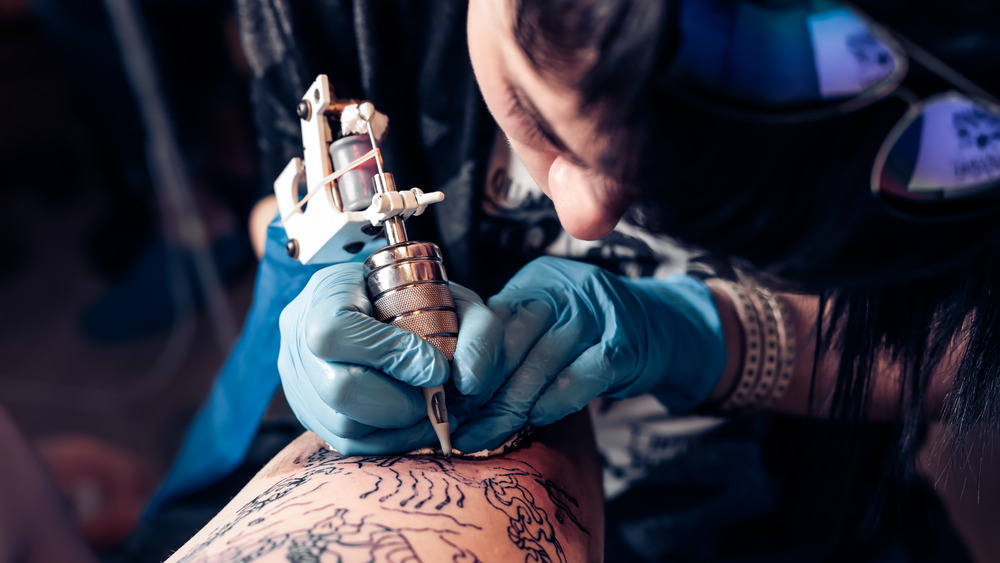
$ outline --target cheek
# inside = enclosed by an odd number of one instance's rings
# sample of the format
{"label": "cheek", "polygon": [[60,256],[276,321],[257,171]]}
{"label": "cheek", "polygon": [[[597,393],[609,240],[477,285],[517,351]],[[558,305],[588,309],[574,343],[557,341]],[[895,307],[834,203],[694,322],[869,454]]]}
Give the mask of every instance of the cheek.
{"label": "cheek", "polygon": [[[539,150],[531,148],[507,136],[512,151],[516,153],[528,172],[544,194],[550,198],[552,197],[548,185],[551,167],[556,158],[554,153]],[[505,131],[502,123],[498,122],[501,129]]]}
{"label": "cheek", "polygon": [[472,65],[484,102],[499,127],[539,187],[547,194],[548,169],[555,155],[528,146],[518,141],[518,123],[501,107],[506,95],[505,90],[499,79],[500,73],[496,71],[499,64],[490,43],[484,40],[482,30],[478,30],[473,16],[474,9],[470,4],[469,35],[469,48]]}

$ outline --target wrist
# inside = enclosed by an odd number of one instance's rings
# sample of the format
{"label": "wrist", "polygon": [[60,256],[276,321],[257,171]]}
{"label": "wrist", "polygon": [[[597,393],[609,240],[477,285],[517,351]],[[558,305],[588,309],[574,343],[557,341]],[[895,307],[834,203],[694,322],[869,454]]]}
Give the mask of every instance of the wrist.
{"label": "wrist", "polygon": [[643,316],[649,327],[647,369],[655,374],[656,383],[649,389],[667,409],[674,413],[690,412],[707,401],[719,385],[720,378],[727,370],[730,356],[716,304],[707,285],[701,281],[686,275],[676,275],[663,279],[644,279],[632,280],[637,292],[646,296],[642,301]]}
{"label": "wrist", "polygon": [[702,409],[719,414],[737,414],[771,407],[783,397],[790,386],[795,366],[795,327],[788,310],[776,294],[757,286],[714,279],[707,282],[718,302],[722,304],[720,318],[725,318],[728,328],[726,332],[727,348],[731,355],[723,376]]}
{"label": "wrist", "polygon": [[738,382],[739,373],[742,368],[744,351],[746,344],[744,330],[737,314],[733,299],[717,287],[708,285],[712,298],[719,316],[725,345],[727,361],[722,373],[707,402],[709,404],[719,404],[731,393]]}

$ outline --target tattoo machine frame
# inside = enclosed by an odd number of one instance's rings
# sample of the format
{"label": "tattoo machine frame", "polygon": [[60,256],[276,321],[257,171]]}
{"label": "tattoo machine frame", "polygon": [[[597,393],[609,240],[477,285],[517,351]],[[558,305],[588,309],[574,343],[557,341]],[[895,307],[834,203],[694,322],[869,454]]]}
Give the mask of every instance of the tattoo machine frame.
{"label": "tattoo machine frame", "polygon": [[[370,255],[364,263],[365,278],[374,318],[417,334],[433,344],[451,361],[457,344],[458,320],[440,249],[432,242],[408,241],[403,220],[422,213],[428,205],[444,200],[441,192],[424,193],[418,188],[397,192],[392,174],[384,172],[378,144],[388,120],[368,102],[335,98],[326,75],[319,75],[295,109],[300,119],[304,151],[303,158],[293,158],[273,184],[281,219],[289,239],[287,250],[289,255],[303,264],[335,263],[349,260],[384,231],[388,244]],[[445,455],[451,455],[449,423],[443,387],[423,388],[430,419]],[[340,135],[330,127],[333,120],[340,122]]]}

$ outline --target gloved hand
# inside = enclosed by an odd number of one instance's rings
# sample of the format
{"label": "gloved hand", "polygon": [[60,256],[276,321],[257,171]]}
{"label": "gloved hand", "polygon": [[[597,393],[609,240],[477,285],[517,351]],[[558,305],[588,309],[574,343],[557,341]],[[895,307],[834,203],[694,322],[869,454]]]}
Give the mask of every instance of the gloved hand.
{"label": "gloved hand", "polygon": [[[286,251],[288,237],[279,215],[275,214],[266,231],[266,242],[255,281],[253,303],[245,321],[243,331],[217,377],[209,396],[193,419],[171,469],[146,507],[147,516],[155,513],[169,501],[212,484],[243,463],[265,412],[280,382],[274,366],[280,347],[277,327],[281,311],[306,286],[311,276],[321,268],[313,265],[305,266],[289,257]],[[359,263],[384,244],[384,239],[374,239],[351,259]]]}
{"label": "gloved hand", "polygon": [[316,273],[303,290],[283,311],[280,318],[281,343],[278,366],[287,400],[302,424],[345,455],[400,453],[438,442],[428,418],[425,400],[419,386],[441,385],[454,373],[453,383],[445,388],[452,428],[492,395],[502,380],[499,373],[503,334],[501,323],[472,291],[451,283],[460,325],[453,369],[443,354],[430,343],[411,332],[373,320],[360,262],[330,266]]}
{"label": "gloved hand", "polygon": [[509,281],[500,293],[488,300],[488,306],[503,322],[505,333],[503,387],[452,435],[455,447],[466,452],[495,447],[526,423],[545,426],[581,409],[596,397],[624,398],[651,392],[672,412],[682,412],[701,404],[712,392],[726,366],[726,352],[720,320],[707,287],[689,276],[677,275],[661,280],[647,278],[632,280],[580,262],[547,257],[530,262]]}

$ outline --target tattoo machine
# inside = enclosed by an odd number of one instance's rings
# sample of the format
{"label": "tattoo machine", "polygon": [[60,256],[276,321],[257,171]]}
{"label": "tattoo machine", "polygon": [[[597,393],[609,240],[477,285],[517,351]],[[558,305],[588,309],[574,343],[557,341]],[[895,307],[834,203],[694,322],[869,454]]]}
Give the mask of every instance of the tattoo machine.
{"label": "tattoo machine", "polygon": [[[296,108],[300,121],[304,150],[303,158],[293,158],[274,182],[279,213],[289,239],[287,250],[289,255],[304,264],[336,263],[348,260],[384,231],[388,244],[368,257],[364,264],[365,278],[374,318],[417,334],[433,344],[451,361],[457,344],[458,320],[440,249],[432,242],[408,241],[403,221],[413,215],[420,215],[429,204],[443,201],[442,192],[424,193],[418,188],[397,192],[392,174],[385,173],[378,143],[387,128],[387,118],[376,111],[370,102],[335,99],[327,75],[319,75]],[[429,416],[444,455],[451,455],[450,431],[443,387],[423,388]],[[331,126],[331,121],[340,121],[339,134]]]}

